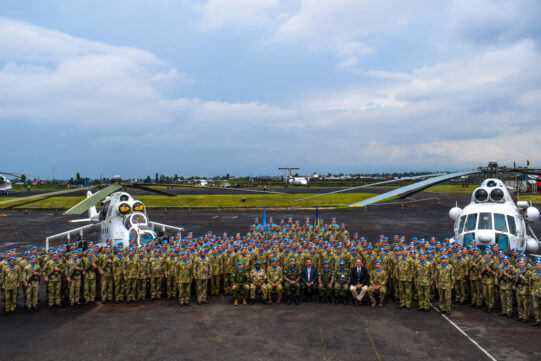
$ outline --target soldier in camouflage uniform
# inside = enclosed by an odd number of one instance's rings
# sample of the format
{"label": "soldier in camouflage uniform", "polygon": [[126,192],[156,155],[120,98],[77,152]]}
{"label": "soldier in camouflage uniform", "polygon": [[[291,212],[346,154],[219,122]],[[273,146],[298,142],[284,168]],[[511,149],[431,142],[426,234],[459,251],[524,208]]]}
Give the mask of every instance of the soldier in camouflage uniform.
{"label": "soldier in camouflage uniform", "polygon": [[386,285],[388,277],[385,271],[381,269],[381,261],[377,260],[374,263],[375,269],[370,272],[370,287],[368,288],[368,292],[371,302],[371,307],[376,307],[376,303],[375,294],[377,291],[379,294],[379,301],[378,306],[383,307],[384,300],[386,292]]}
{"label": "soldier in camouflage uniform", "polygon": [[412,284],[414,268],[414,264],[411,258],[408,257],[408,250],[404,247],[402,250],[402,256],[398,260],[398,268],[399,288],[399,292],[400,304],[397,306],[400,308],[404,308],[411,309],[412,295]]}
{"label": "soldier in camouflage uniform", "polygon": [[[150,294],[151,300],[157,299],[161,299],[162,291],[162,281],[164,278],[163,261],[159,256],[160,252],[159,249],[155,249],[153,257],[152,256],[149,260],[148,270],[149,274],[150,284]],[[191,261],[190,264],[191,267]]]}
{"label": "soldier in camouflage uniform", "polygon": [[82,262],[78,257],[78,252],[75,250],[71,252],[72,256],[72,259],[66,262],[65,271],[66,269],[66,278],[68,283],[69,291],[69,301],[70,307],[80,303],[81,287],[81,283],[83,270],[83,266]]}
{"label": "soldier in camouflage uniform", "polygon": [[166,276],[167,298],[172,299],[177,299],[177,284],[176,280],[177,268],[177,261],[176,256],[174,251],[171,251],[170,255],[165,263],[166,267]]}
{"label": "soldier in camouflage uniform", "polygon": [[452,265],[448,264],[448,257],[444,255],[440,256],[441,262],[436,268],[436,287],[438,291],[439,297],[439,307],[441,312],[450,315],[451,311],[451,294],[455,284],[454,271]]}
{"label": "soldier in camouflage uniform", "polygon": [[416,288],[418,293],[418,302],[419,304],[418,311],[422,311],[429,312],[430,294],[431,288],[433,281],[433,277],[431,264],[426,260],[426,256],[424,252],[421,252],[419,255],[420,261],[414,265],[415,269],[415,273],[414,275]]}
{"label": "soldier in camouflage uniform", "polygon": [[111,246],[107,245],[104,249],[104,253],[98,257],[98,269],[101,276],[101,299],[102,303],[108,302],[113,302],[113,264],[114,256],[111,252]]}
{"label": "soldier in camouflage uniform", "polygon": [[62,307],[61,300],[61,289],[62,275],[64,267],[63,262],[59,258],[60,254],[56,252],[53,252],[52,259],[48,261],[44,271],[45,277],[44,279],[47,284],[47,289],[48,307],[51,308],[56,305],[58,307]]}
{"label": "soldier in camouflage uniform", "polygon": [[128,250],[128,255],[123,261],[123,270],[124,280],[126,283],[126,299],[127,303],[135,302],[136,289],[137,283],[137,279],[139,278],[138,269],[138,262],[135,256],[135,248],[131,246]]}
{"label": "soldier in camouflage uniform", "polygon": [[29,312],[33,309],[37,310],[38,308],[40,278],[41,274],[41,268],[37,263],[37,259],[35,255],[32,255],[29,259],[30,262],[28,266],[25,267],[23,274],[23,280],[26,290],[26,295],[25,304]]}
{"label": "soldier in camouflage uniform", "polygon": [[188,259],[187,254],[184,250],[181,254],[181,258],[177,265],[177,275],[176,277],[178,285],[179,293],[179,306],[189,306],[190,291],[190,287],[193,277],[193,267],[192,262]]}
{"label": "soldier in camouflage uniform", "polygon": [[525,322],[529,321],[530,315],[530,293],[528,281],[529,272],[527,266],[526,267],[527,261],[521,258],[518,262],[518,277],[513,287],[516,293],[517,304],[518,314],[517,320]]}
{"label": "soldier in camouflage uniform", "polygon": [[195,258],[193,265],[193,273],[196,283],[196,290],[197,304],[200,305],[201,303],[208,304],[207,299],[207,292],[208,282],[211,277],[212,273],[212,266],[209,260],[205,255],[204,248],[199,251],[200,256]]}
{"label": "soldier in camouflage uniform", "polygon": [[345,268],[346,261],[339,261],[339,269],[335,272],[334,277],[334,282],[335,280],[334,286],[335,304],[339,304],[337,303],[342,302],[347,305],[348,303],[350,276],[349,270]]}
{"label": "soldier in camouflage uniform", "polygon": [[234,300],[234,306],[238,306],[238,292],[240,291],[243,299],[242,302],[245,306],[247,304],[247,300],[250,288],[249,281],[250,283],[250,277],[244,267],[243,261],[237,261],[237,267],[236,271],[232,273],[231,278],[231,290]]}
{"label": "soldier in camouflage uniform", "polygon": [[268,303],[272,303],[272,292],[277,294],[276,302],[280,303],[282,296],[283,289],[282,285],[283,279],[283,273],[282,269],[278,264],[278,258],[271,258],[271,265],[267,269],[267,287]]}
{"label": "soldier in camouflage uniform", "polygon": [[254,263],[254,269],[250,273],[250,281],[251,279],[250,288],[250,304],[255,304],[255,294],[257,289],[261,289],[262,294],[264,303],[267,304],[267,286],[265,282],[267,277],[265,270],[261,268],[261,261],[257,260]]}
{"label": "soldier in camouflage uniform", "polygon": [[220,292],[221,276],[223,273],[223,258],[218,254],[218,250],[215,246],[212,252],[212,254],[208,257],[212,265],[212,273],[211,280],[210,295],[214,295],[218,296]]}
{"label": "soldier in camouflage uniform", "polygon": [[322,267],[318,275],[318,284],[319,288],[320,304],[324,303],[331,304],[332,300],[334,284],[334,276],[333,272],[329,268],[330,261],[326,260],[322,262]]}
{"label": "soldier in camouflage uniform", "polygon": [[3,267],[1,276],[0,281],[1,287],[3,291],[5,300],[4,309],[5,313],[15,312],[17,300],[18,293],[18,289],[21,283],[21,271],[19,267],[15,264],[16,258],[11,256],[8,260],[8,265]]}
{"label": "soldier in camouflage uniform", "polygon": [[230,285],[231,275],[235,269],[235,255],[231,246],[228,246],[225,253],[222,254],[223,279],[223,285],[224,295],[228,295],[231,294],[231,283]]}
{"label": "soldier in camouflage uniform", "polygon": [[453,266],[455,274],[455,299],[457,303],[463,304],[467,301],[466,282],[467,282],[466,278],[466,274],[468,270],[469,264],[467,259],[463,258],[461,252],[457,252],[455,261]]}
{"label": "soldier in camouflage uniform", "polygon": [[530,272],[529,279],[529,286],[533,300],[533,305],[535,321],[534,325],[541,327],[541,258],[535,258],[535,269]]}
{"label": "soldier in camouflage uniform", "polygon": [[296,267],[296,260],[293,258],[289,258],[289,266],[283,271],[284,283],[284,290],[287,297],[287,304],[290,305],[292,301],[293,293],[295,296],[295,302],[298,306],[300,303],[300,281],[301,271],[299,267]]}
{"label": "soldier in camouflage uniform", "polygon": [[84,294],[86,303],[95,303],[96,299],[96,281],[98,269],[98,265],[99,261],[97,256],[95,256],[92,249],[87,249],[87,256],[82,259],[83,268],[84,284]]}
{"label": "soldier in camouflage uniform", "polygon": [[149,271],[148,269],[149,265],[147,259],[145,256],[145,251],[142,247],[139,251],[139,256],[137,260],[138,268],[138,273],[139,277],[137,280],[137,301],[143,301],[146,299],[147,287],[147,282],[149,278]]}
{"label": "soldier in camouflage uniform", "polygon": [[123,251],[120,247],[117,251],[117,256],[113,260],[113,273],[114,287],[115,303],[124,302],[125,298],[125,286],[124,267],[123,263],[124,263]]}
{"label": "soldier in camouflage uniform", "polygon": [[513,311],[513,286],[515,283],[518,276],[517,270],[514,266],[510,264],[510,258],[506,254],[503,258],[503,262],[500,266],[498,270],[498,279],[497,283],[499,287],[500,291],[500,297],[501,301],[502,311],[500,315],[505,315],[509,318],[512,317]]}
{"label": "soldier in camouflage uniform", "polygon": [[470,280],[471,294],[471,305],[481,309],[483,301],[482,297],[481,272],[481,266],[483,259],[479,256],[480,252],[478,248],[475,248],[473,252],[473,256],[470,262],[469,276]]}
{"label": "soldier in camouflage uniform", "polygon": [[486,249],[485,254],[485,260],[480,262],[480,273],[479,277],[481,280],[483,295],[487,308],[487,312],[491,313],[494,309],[495,293],[494,289],[494,285],[497,279],[498,266],[496,262],[492,257],[492,251]]}

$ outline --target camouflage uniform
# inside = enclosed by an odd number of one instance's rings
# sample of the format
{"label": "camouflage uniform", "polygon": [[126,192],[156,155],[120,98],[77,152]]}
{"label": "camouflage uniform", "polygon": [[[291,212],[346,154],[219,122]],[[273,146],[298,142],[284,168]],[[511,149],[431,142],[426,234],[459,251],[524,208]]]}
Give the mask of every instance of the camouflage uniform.
{"label": "camouflage uniform", "polygon": [[124,258],[123,265],[123,272],[124,278],[126,282],[126,301],[128,302],[135,301],[136,290],[138,271],[138,259],[134,256],[129,256]]}
{"label": "camouflage uniform", "polygon": [[455,274],[455,298],[456,302],[458,302],[462,304],[466,302],[467,298],[466,285],[466,275],[465,275],[468,270],[469,264],[466,259],[461,257],[456,260],[453,265]]}
{"label": "camouflage uniform", "polygon": [[344,268],[345,269],[340,269],[335,272],[334,277],[335,282],[334,287],[334,293],[336,297],[341,296],[339,297],[345,298],[348,294],[349,292],[350,274],[348,270]]}
{"label": "camouflage uniform", "polygon": [[99,266],[99,273],[104,272],[101,276],[101,298],[102,302],[113,301],[113,263],[114,255],[110,254],[105,253],[105,254],[100,255],[98,262]]}
{"label": "camouflage uniform", "polygon": [[249,276],[245,269],[239,270],[238,268],[231,276],[231,286],[236,288],[231,290],[232,294],[235,301],[237,301],[237,295],[240,290],[244,303],[248,297],[249,289],[246,288],[249,286],[249,280],[250,282]]}
{"label": "camouflage uniform", "polygon": [[231,294],[231,275],[235,269],[235,257],[234,253],[222,253],[222,264],[224,276],[223,277],[223,282],[224,294],[227,295]]}
{"label": "camouflage uniform", "polygon": [[529,280],[529,286],[533,300],[534,315],[536,323],[541,327],[541,271],[537,270],[530,271]]}
{"label": "camouflage uniform", "polygon": [[193,267],[191,261],[187,259],[185,260],[181,259],[177,264],[177,273],[176,278],[178,283],[179,295],[179,305],[188,305],[190,296],[190,288],[191,282],[193,278]]}
{"label": "camouflage uniform", "polygon": [[137,300],[145,300],[147,291],[147,284],[149,271],[148,270],[149,265],[146,257],[139,256],[137,260],[138,268],[139,279],[137,281]]}
{"label": "camouflage uniform", "polygon": [[415,273],[414,275],[417,288],[418,296],[419,309],[429,310],[430,296],[431,287],[430,287],[433,282],[433,277],[431,263],[425,260],[424,262],[419,262],[415,264]]}
{"label": "camouflage uniform", "polygon": [[[376,307],[376,300],[374,294],[375,292],[379,292],[379,307],[383,306],[386,290],[386,286],[388,276],[384,270],[379,270],[375,269],[370,272],[370,281],[371,285],[368,289],[368,294],[370,298],[372,307]],[[382,286],[376,291],[375,286]]]}
{"label": "camouflage uniform", "polygon": [[[27,284],[26,291],[26,295],[25,304],[28,310],[34,309],[38,309],[39,290],[41,271],[40,265],[36,263],[33,265],[30,263],[24,270],[23,277],[24,283]],[[34,275],[36,271],[39,275]]]}
{"label": "camouflage uniform", "polygon": [[55,305],[57,306],[61,306],[61,285],[63,276],[62,275],[64,267],[63,262],[60,260],[55,261],[51,259],[47,264],[45,272],[45,277],[48,277],[47,290],[48,306],[51,307]]}
{"label": "camouflage uniform", "polygon": [[[284,289],[285,293],[288,297],[292,297],[294,293],[297,298],[300,294],[300,280],[301,272],[299,267],[293,267],[289,266],[283,271],[284,281]],[[297,281],[293,284],[292,284],[286,280],[286,278],[291,281]]]}
{"label": "camouflage uniform", "polygon": [[11,312],[15,312],[17,301],[18,292],[18,288],[21,282],[21,272],[20,268],[16,265],[9,265],[3,267],[0,280],[0,284],[2,285],[4,297],[4,309],[6,313]]}
{"label": "camouflage uniform", "polygon": [[178,261],[176,257],[168,257],[165,263],[166,267],[166,272],[167,282],[166,280],[167,288],[167,298],[172,299],[177,298],[177,283],[176,279],[177,269],[177,263]]}
{"label": "camouflage uniform", "polygon": [[[269,304],[271,301],[272,293],[275,292],[277,293],[277,303],[279,303],[281,299],[283,290],[282,281],[283,283],[283,272],[281,266],[269,266],[267,269],[267,292]],[[277,286],[273,287],[276,282]]]}
{"label": "camouflage uniform", "polygon": [[436,285],[438,290],[439,298],[439,307],[441,311],[446,312],[451,312],[451,292],[454,287],[455,281],[454,275],[454,271],[452,265],[448,264],[444,266],[443,264],[438,264],[436,268]]}
{"label": "camouflage uniform", "polygon": [[471,260],[469,276],[470,277],[471,295],[471,304],[476,306],[481,307],[483,302],[482,295],[482,288],[481,281],[479,277],[481,273],[481,269],[480,266],[483,259],[479,257],[475,258],[475,257]]}
{"label": "camouflage uniform", "polygon": [[412,282],[414,269],[414,265],[412,260],[408,257],[401,257],[398,261],[399,292],[400,303],[400,307],[405,307],[409,309],[411,308],[412,296]]}
{"label": "camouflage uniform", "polygon": [[496,278],[498,267],[495,260],[491,258],[488,262],[484,260],[480,262],[481,274],[481,280],[483,295],[484,299],[489,311],[493,311],[495,299],[494,285]]}
{"label": "camouflage uniform", "polygon": [[502,309],[502,313],[511,318],[513,311],[513,286],[517,279],[518,274],[516,269],[510,262],[507,266],[503,263],[499,266],[498,273],[498,282],[500,293],[500,297]]}
{"label": "camouflage uniform", "polygon": [[208,280],[212,273],[212,266],[208,258],[208,257],[203,258],[198,255],[195,259],[193,266],[193,273],[196,280],[196,291],[197,303],[200,304],[201,302],[206,303]]}
{"label": "camouflage uniform", "polygon": [[77,258],[73,258],[66,262],[66,278],[68,279],[69,287],[69,303],[71,307],[76,304],[80,304],[81,287],[82,273],[83,267],[82,260]]}
{"label": "camouflage uniform", "polygon": [[123,302],[125,299],[125,293],[124,266],[123,268],[124,256],[116,256],[113,261],[113,268],[114,286],[115,302]]}
{"label": "camouflage uniform", "polygon": [[221,256],[213,253],[213,254],[209,256],[210,261],[212,265],[212,271],[211,282],[210,295],[219,295],[220,290],[221,276],[223,273],[223,261]]}
{"label": "camouflage uniform", "polygon": [[[516,290],[517,305],[518,313],[518,318],[521,320],[528,320],[530,317],[530,293],[528,281],[529,273],[528,268],[518,269],[518,276],[517,280],[515,284]],[[521,274],[524,278],[520,278]]]}
{"label": "camouflage uniform", "polygon": [[[151,300],[157,299],[161,299],[162,293],[162,280],[164,277],[163,264],[163,260],[159,257],[155,257],[150,258],[148,262],[149,263],[148,267],[148,271],[150,276],[150,292]],[[190,264],[191,267],[191,261]]]}
{"label": "camouflage uniform", "polygon": [[267,277],[266,276],[266,272],[261,267],[258,271],[255,267],[250,273],[250,281],[251,279],[250,288],[250,299],[253,300],[255,299],[255,295],[257,288],[261,289],[264,301],[266,302],[267,298],[267,286],[265,282]]}
{"label": "camouflage uniform", "polygon": [[326,297],[329,302],[331,298],[333,294],[333,281],[334,275],[332,271],[328,268],[322,268],[319,272],[318,276],[319,286],[319,293],[320,297]]}
{"label": "camouflage uniform", "polygon": [[92,257],[88,256],[82,259],[83,269],[85,273],[84,276],[84,294],[86,303],[92,302],[96,302],[96,282],[98,269],[98,265],[99,261],[96,255],[92,255]]}

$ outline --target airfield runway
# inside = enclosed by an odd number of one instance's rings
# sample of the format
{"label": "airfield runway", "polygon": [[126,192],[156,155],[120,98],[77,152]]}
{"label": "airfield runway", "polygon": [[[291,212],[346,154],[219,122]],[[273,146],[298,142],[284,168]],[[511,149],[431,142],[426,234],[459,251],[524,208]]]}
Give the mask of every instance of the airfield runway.
{"label": "airfield runway", "polygon": [[[74,308],[46,309],[43,294],[41,309],[33,313],[24,312],[21,305],[15,315],[0,315],[0,360],[29,360],[37,357],[41,360],[151,360],[158,359],[207,360],[421,360],[541,360],[541,329],[465,306],[456,305],[449,319],[435,312],[423,313],[398,309],[393,301],[388,301],[384,308],[356,307],[341,305],[304,304],[300,306],[279,304],[232,307],[230,297],[209,297],[210,305],[179,308],[174,301],[141,302],[136,304],[85,305]],[[358,232],[371,240],[381,233],[388,235],[399,234],[421,237],[450,237],[453,225],[447,214],[456,201],[462,207],[470,200],[468,195],[422,193],[416,199],[433,198],[423,202],[369,207],[366,211],[359,209],[320,210],[320,216],[327,220],[335,216],[339,222],[345,222],[351,232]],[[20,251],[32,244],[43,246],[45,236],[69,229],[66,217],[47,211],[8,211],[0,213],[0,250],[16,247]],[[204,209],[200,210],[150,210],[149,219],[176,225],[198,234],[211,230],[215,232],[244,232],[255,216],[262,216],[261,211]],[[314,210],[266,210],[276,220],[289,216],[301,220],[307,216],[314,218]],[[540,235],[541,226],[535,223],[534,230]]]}

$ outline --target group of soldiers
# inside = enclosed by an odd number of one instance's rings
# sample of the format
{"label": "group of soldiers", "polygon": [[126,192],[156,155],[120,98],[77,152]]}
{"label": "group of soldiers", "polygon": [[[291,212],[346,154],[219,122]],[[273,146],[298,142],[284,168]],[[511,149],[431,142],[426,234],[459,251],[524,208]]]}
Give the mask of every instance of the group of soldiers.
{"label": "group of soldiers", "polygon": [[[387,298],[395,299],[399,307],[409,309],[417,302],[419,311],[428,311],[432,300],[439,298],[439,312],[450,313],[452,302],[483,308],[488,312],[499,310],[502,316],[513,317],[516,308],[517,319],[525,322],[530,319],[532,303],[536,325],[541,326],[541,259],[531,261],[515,249],[509,257],[495,245],[482,251],[473,244],[463,246],[446,239],[440,242],[434,236],[426,240],[395,235],[391,240],[382,235],[373,243],[355,233],[351,235],[344,224],[338,224],[334,218],[327,224],[318,219],[314,225],[308,217],[304,223],[288,218],[274,224],[272,217],[263,226],[257,217],[245,235],[216,235],[210,231],[196,238],[191,232],[183,239],[180,234],[139,246],[131,239],[128,247],[108,241],[103,245],[88,243],[84,249],[72,244],[41,252],[35,247],[25,251],[23,257],[18,257],[15,250],[8,250],[0,264],[0,282],[5,313],[14,312],[20,293],[28,312],[38,308],[40,284],[45,284],[48,308],[98,302],[133,302],[166,298],[178,300],[180,306],[187,306],[193,293],[197,304],[207,304],[207,295],[233,295],[233,305],[254,303],[260,293],[263,303],[281,302],[301,304],[308,296],[301,291],[301,266],[317,268],[317,276],[310,288],[317,289],[316,296],[320,303],[362,304],[365,292],[372,307],[382,306]],[[366,285],[351,285],[350,271],[356,267],[365,267],[369,275]]]}

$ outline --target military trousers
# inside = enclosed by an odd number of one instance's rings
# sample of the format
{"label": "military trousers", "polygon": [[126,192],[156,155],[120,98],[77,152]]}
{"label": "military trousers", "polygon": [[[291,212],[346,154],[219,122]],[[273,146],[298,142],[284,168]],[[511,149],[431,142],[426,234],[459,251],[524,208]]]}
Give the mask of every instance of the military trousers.
{"label": "military trousers", "polygon": [[31,281],[33,282],[29,283],[27,288],[26,289],[26,296],[25,303],[26,307],[30,309],[32,308],[37,309],[39,298],[39,285],[40,285],[39,281]]}
{"label": "military trousers", "polygon": [[157,299],[161,299],[162,291],[162,279],[161,275],[156,277],[151,277],[150,280],[150,292],[151,300]]}
{"label": "military trousers", "polygon": [[231,283],[230,279],[231,277],[231,273],[225,273],[223,279],[223,284],[224,294],[227,295],[231,294]]}
{"label": "military trousers", "polygon": [[213,295],[219,295],[220,291],[221,275],[212,275],[211,278],[211,285],[210,294]]}
{"label": "military trousers", "polygon": [[255,299],[255,296],[257,289],[260,289],[262,293],[263,299],[266,300],[267,298],[267,286],[264,282],[260,285],[259,286],[254,283],[251,283],[249,287],[250,287],[250,299]]}
{"label": "military trousers", "polygon": [[530,296],[527,294],[520,294],[517,291],[516,295],[517,303],[518,317],[523,320],[528,320],[530,317]]}
{"label": "military trousers", "polygon": [[513,313],[513,291],[510,285],[506,287],[500,287],[500,299],[502,307],[502,313],[507,314],[505,315],[511,316]]}
{"label": "military trousers", "polygon": [[18,288],[16,287],[7,287],[4,291],[5,299],[4,308],[6,312],[14,312],[16,308],[17,299],[18,295]]}
{"label": "military trousers", "polygon": [[49,280],[47,284],[47,291],[48,305],[51,307],[55,305],[60,306],[61,304],[61,288],[62,284],[61,280],[53,281]]}
{"label": "military trousers", "polygon": [[419,308],[427,310],[429,309],[429,306],[431,294],[431,287],[428,285],[417,285],[417,289]]}
{"label": "military trousers", "polygon": [[403,307],[411,307],[412,297],[412,283],[406,280],[407,281],[399,281],[399,291],[400,305]]}
{"label": "military trousers", "polygon": [[491,282],[483,282],[482,285],[483,298],[484,298],[486,304],[489,309],[493,309],[494,307],[495,294],[494,289],[494,284]]}
{"label": "military trousers", "polygon": [[167,278],[167,297],[170,298],[176,298],[177,296],[177,287],[176,276],[174,275],[168,275]]}
{"label": "military trousers", "polygon": [[483,301],[482,296],[482,288],[481,281],[477,279],[472,279],[470,280],[471,292],[471,304],[474,305],[478,306],[482,306]]}
{"label": "military trousers", "polygon": [[81,286],[81,278],[79,277],[73,277],[69,283],[69,304],[72,305],[79,304],[80,302]]}
{"label": "military trousers", "polygon": [[131,301],[135,301],[136,296],[137,280],[136,278],[127,278],[126,285],[126,301],[130,302]]}
{"label": "military trousers", "polygon": [[197,301],[198,303],[205,302],[206,302],[207,298],[208,280],[208,279],[204,278],[206,279],[197,279],[196,282],[196,295]]}
{"label": "military trousers", "polygon": [[85,302],[95,302],[96,300],[96,279],[94,278],[91,279],[85,278],[84,283],[84,294]]}
{"label": "military trousers", "polygon": [[284,291],[286,295],[290,297],[294,295],[299,296],[300,294],[300,283],[298,282],[292,284],[286,281],[285,283],[284,281]]}
{"label": "military trousers", "polygon": [[438,288],[439,300],[439,307],[441,311],[451,311],[451,305],[452,291],[450,287],[440,287]]}
{"label": "military trousers", "polygon": [[381,286],[377,291],[373,285],[371,285],[368,289],[368,294],[370,298],[372,305],[376,305],[376,296],[375,298],[376,292],[378,295],[379,305],[383,305],[386,291],[386,286]]}
{"label": "military trousers", "polygon": [[102,277],[101,286],[101,298],[102,302],[111,301],[113,300],[113,277],[111,276],[104,276]]}
{"label": "military trousers", "polygon": [[117,278],[114,282],[114,286],[115,302],[123,302],[125,299],[125,282],[123,278],[121,277],[117,277]]}
{"label": "military trousers", "polygon": [[233,283],[231,286],[231,294],[232,292],[233,299],[237,299],[238,295],[240,294],[243,299],[247,299],[250,291],[250,287],[249,283]]}
{"label": "military trousers", "polygon": [[541,297],[535,296],[533,296],[533,303],[534,315],[536,322],[541,323]]}
{"label": "military trousers", "polygon": [[178,282],[179,296],[179,302],[181,305],[184,304],[188,304],[190,296],[190,288],[191,282],[180,282],[179,284]]}
{"label": "military trousers", "polygon": [[460,302],[462,303],[466,302],[467,293],[466,292],[466,284],[465,280],[456,280],[455,285],[455,298],[456,302]]}
{"label": "military trousers", "polygon": [[339,296],[343,297],[347,295],[349,290],[349,288],[347,284],[343,284],[336,282],[334,288],[334,292],[335,296]]}
{"label": "military trousers", "polygon": [[283,288],[281,284],[279,283],[278,282],[277,286],[273,287],[272,284],[268,283],[267,286],[267,293],[269,301],[271,300],[272,296],[272,294],[276,294],[277,296],[277,302],[279,303],[281,299],[283,291]]}

